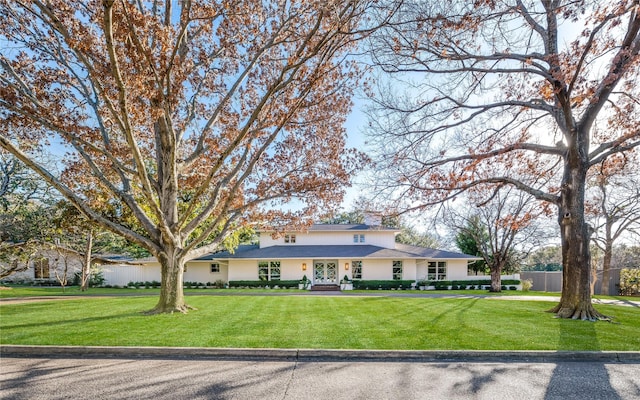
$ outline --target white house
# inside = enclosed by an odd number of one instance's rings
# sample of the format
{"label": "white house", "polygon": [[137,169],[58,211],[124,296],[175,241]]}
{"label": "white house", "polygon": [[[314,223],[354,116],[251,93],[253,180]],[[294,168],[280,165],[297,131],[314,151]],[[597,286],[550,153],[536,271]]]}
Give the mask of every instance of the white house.
{"label": "white house", "polygon": [[[242,281],[258,281],[301,280],[305,274],[313,286],[338,284],[346,276],[351,280],[476,280],[483,277],[468,274],[468,263],[479,258],[463,254],[396,243],[394,238],[400,231],[396,229],[368,225],[344,224],[316,224],[304,232],[288,232],[274,239],[271,231],[259,231],[259,245],[239,246],[235,252],[224,251],[210,254],[187,262],[184,280],[189,282]],[[124,285],[132,281],[160,281],[160,265],[154,260],[145,262],[145,266],[108,267],[104,274],[107,283],[113,285]]]}

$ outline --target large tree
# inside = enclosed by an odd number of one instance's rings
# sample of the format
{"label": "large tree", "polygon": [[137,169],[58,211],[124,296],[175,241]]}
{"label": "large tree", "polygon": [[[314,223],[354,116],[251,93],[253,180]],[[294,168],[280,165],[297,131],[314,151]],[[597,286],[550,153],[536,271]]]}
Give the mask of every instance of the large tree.
{"label": "large tree", "polygon": [[[446,214],[447,225],[459,233],[456,237],[456,242],[462,251],[468,254],[481,256],[491,275],[491,292],[501,292],[501,274],[507,271],[513,272],[532,250],[548,239],[549,233],[545,227],[541,208],[536,205],[533,197],[514,188],[503,188],[492,194],[489,199],[480,203],[476,203],[478,196],[484,197],[482,193],[470,192],[465,206],[459,204],[448,207]],[[466,252],[470,250],[476,253]]]}
{"label": "large tree", "polygon": [[[351,106],[350,96],[357,72],[347,58],[348,51],[365,32],[360,29],[369,1],[328,2],[243,0],[234,2],[195,0],[173,1],[104,0],[96,1],[0,0],[0,41],[4,49],[0,58],[0,145],[40,175],[92,221],[149,250],[161,263],[162,287],[159,301],[151,312],[187,312],[182,287],[184,262],[214,250],[239,228],[260,224],[299,226],[314,215],[335,207],[360,160],[356,152],[345,148],[343,121]],[[26,144],[43,146],[46,142],[64,144],[65,170],[62,176],[33,159]],[[288,204],[293,206],[280,212],[278,206]],[[95,207],[94,195],[102,203]]]}
{"label": "large tree", "polygon": [[[387,83],[377,94],[371,120],[372,141],[378,143],[378,174],[393,193],[411,201],[409,207],[424,207],[453,197],[471,188],[482,186],[513,186],[539,199],[544,206],[555,205],[561,236],[564,275],[561,301],[552,311],[562,318],[594,319],[604,317],[592,307],[589,289],[590,255],[589,246],[592,229],[585,220],[585,184],[588,171],[612,155],[625,152],[639,145],[640,89],[638,85],[640,55],[640,1],[489,0],[461,1],[445,2],[405,1],[395,20],[372,41],[372,55],[376,64],[387,74]],[[550,182],[541,189],[538,185],[541,178]]]}

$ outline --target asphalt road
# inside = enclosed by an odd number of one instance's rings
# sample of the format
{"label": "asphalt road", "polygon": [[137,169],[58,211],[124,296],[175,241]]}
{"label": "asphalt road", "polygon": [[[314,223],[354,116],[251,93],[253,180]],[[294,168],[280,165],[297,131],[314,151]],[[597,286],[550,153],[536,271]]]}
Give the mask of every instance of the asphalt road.
{"label": "asphalt road", "polygon": [[34,358],[1,357],[0,362],[0,399],[152,399],[156,400],[173,399],[378,399],[564,399],[640,399],[640,363],[585,362],[530,363],[516,362],[446,362],[314,361],[188,360],[180,359]]}

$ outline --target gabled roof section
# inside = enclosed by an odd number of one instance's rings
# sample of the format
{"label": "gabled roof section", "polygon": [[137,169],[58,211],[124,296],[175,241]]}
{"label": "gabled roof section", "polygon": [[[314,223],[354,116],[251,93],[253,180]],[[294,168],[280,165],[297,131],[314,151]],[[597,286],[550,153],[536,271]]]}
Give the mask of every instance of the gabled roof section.
{"label": "gabled roof section", "polygon": [[398,243],[397,242],[395,247],[397,250],[412,254],[423,258],[434,259],[457,259],[478,260],[482,259],[481,257],[473,256],[460,253],[429,248],[414,246]]}
{"label": "gabled roof section", "polygon": [[378,226],[362,224],[313,224],[309,230],[310,232],[317,231],[379,231],[400,232],[400,229],[396,228],[390,228],[382,226]]}
{"label": "gabled roof section", "polygon": [[[400,232],[400,229],[396,228],[390,228],[382,226],[378,226],[362,224],[314,224],[308,228],[307,232],[329,232],[368,231],[379,231],[396,232]],[[259,232],[271,232],[271,230],[266,229],[264,230],[259,230]]]}
{"label": "gabled roof section", "polygon": [[377,246],[369,245],[318,245],[272,246],[261,248],[257,245],[247,246],[241,246],[232,254],[227,251],[223,251],[206,255],[197,259],[197,261],[235,259],[289,259],[314,258],[318,259],[325,258],[354,258],[403,259],[460,259],[473,260],[479,258],[459,253],[399,244],[393,250]]}

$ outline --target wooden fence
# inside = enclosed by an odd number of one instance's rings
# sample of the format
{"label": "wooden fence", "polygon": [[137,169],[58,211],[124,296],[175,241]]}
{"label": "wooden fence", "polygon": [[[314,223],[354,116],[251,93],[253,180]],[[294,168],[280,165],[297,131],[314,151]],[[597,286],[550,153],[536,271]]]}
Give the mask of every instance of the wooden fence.
{"label": "wooden fence", "polygon": [[[562,271],[524,271],[520,273],[522,281],[523,280],[527,279],[532,281],[533,283],[531,290],[551,292],[562,292]],[[616,295],[619,293],[620,273],[621,268],[614,268],[610,270],[609,293],[611,295]],[[597,270],[597,277],[594,290],[595,294],[602,294],[602,270]]]}

